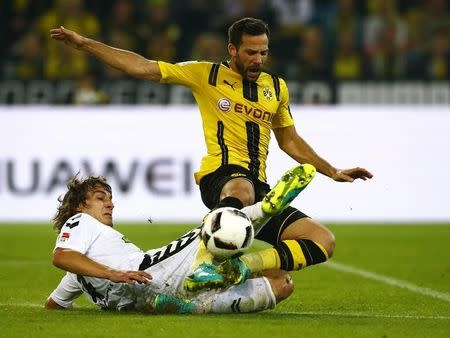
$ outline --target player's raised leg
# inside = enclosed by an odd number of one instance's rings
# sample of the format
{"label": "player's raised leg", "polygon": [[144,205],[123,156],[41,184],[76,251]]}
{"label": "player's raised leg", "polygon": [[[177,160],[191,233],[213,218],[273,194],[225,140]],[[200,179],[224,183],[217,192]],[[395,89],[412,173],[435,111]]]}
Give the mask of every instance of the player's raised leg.
{"label": "player's raised leg", "polygon": [[[276,269],[286,265],[279,256],[280,251],[277,248],[271,247],[264,250],[246,254],[241,258],[234,258],[227,260],[218,266],[213,264],[201,264],[189,275],[185,278],[185,288],[191,291],[195,291],[207,288],[223,288],[228,286],[242,283],[250,276],[251,272],[258,272],[269,269]],[[293,200],[300,194],[312,180],[316,172],[315,167],[309,164],[301,164],[285,172],[281,178],[270,192],[264,197],[263,201],[241,209],[251,219],[256,232],[274,216],[279,214],[288,207]],[[302,252],[298,252],[297,247],[289,242],[287,247],[288,254],[291,247],[293,252],[284,258],[292,260],[292,253],[294,256],[294,264],[299,260],[302,261],[294,266],[307,266]],[[289,270],[296,270],[300,268],[292,268]],[[284,242],[282,247],[285,247]]]}
{"label": "player's raised leg", "polygon": [[262,201],[246,207],[241,210],[251,219],[256,234],[272,217],[279,214],[288,207],[293,200],[305,189],[315,176],[316,171],[315,167],[309,164],[301,164],[285,172],[278,182],[275,185],[265,196]]}
{"label": "player's raised leg", "polygon": [[276,184],[270,192],[263,198],[261,208],[266,215],[274,216],[280,213],[302,192],[315,176],[316,170],[313,165],[305,163],[297,166],[287,171]]}

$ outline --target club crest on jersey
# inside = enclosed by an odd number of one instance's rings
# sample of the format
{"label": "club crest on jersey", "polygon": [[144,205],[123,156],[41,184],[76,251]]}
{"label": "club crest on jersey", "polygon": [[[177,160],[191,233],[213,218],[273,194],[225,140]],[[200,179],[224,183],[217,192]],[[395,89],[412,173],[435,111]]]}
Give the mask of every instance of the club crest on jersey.
{"label": "club crest on jersey", "polygon": [[262,92],[264,97],[267,101],[271,101],[273,97],[273,94],[270,88],[269,87],[265,87]]}
{"label": "club crest on jersey", "polygon": [[231,107],[231,101],[229,99],[225,98],[220,98],[217,103],[217,107],[223,112],[227,112],[230,111]]}

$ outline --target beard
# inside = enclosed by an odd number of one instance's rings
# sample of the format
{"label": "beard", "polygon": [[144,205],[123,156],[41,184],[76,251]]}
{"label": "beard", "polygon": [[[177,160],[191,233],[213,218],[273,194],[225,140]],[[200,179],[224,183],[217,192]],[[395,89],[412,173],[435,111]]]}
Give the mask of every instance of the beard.
{"label": "beard", "polygon": [[240,56],[236,56],[235,59],[235,64],[238,71],[240,73],[243,78],[251,82],[255,82],[258,78],[261,72],[261,67],[256,65],[247,67],[247,68],[244,66],[239,57]]}

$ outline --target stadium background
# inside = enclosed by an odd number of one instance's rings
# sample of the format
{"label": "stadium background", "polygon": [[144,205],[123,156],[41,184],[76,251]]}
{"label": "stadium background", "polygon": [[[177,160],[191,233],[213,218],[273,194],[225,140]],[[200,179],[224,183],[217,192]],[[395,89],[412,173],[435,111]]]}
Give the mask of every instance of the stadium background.
{"label": "stadium background", "polygon": [[[204,152],[200,118],[191,94],[186,88],[135,80],[49,38],[49,29],[61,25],[114,46],[135,51],[149,58],[175,62],[193,59],[221,60],[226,58],[226,28],[237,18],[244,16],[260,17],[271,25],[269,68],[287,80],[297,129],[320,154],[338,167],[361,165],[374,172],[375,178],[369,182],[357,182],[350,185],[334,183],[320,175],[305,193],[297,206],[324,222],[418,222],[422,221],[443,222],[450,220],[448,201],[450,162],[447,155],[450,144],[448,133],[450,93],[449,9],[447,0],[369,0],[365,1],[297,0],[197,0],[193,1],[147,0],[85,1],[81,0],[13,0],[2,3],[1,15],[0,132],[0,222],[48,222],[55,210],[57,197],[64,191],[64,183],[76,172],[106,175],[115,189],[116,215],[117,220],[144,222],[149,217],[158,222],[195,222],[206,212],[192,177]],[[268,171],[269,184],[273,184],[283,171],[295,164],[272,143]]]}
{"label": "stadium background", "polygon": [[[0,103],[58,103],[192,103],[192,97],[172,88],[134,80],[97,62],[92,58],[54,42],[48,36],[49,29],[60,25],[117,47],[135,51],[149,58],[174,62],[188,60],[222,60],[226,58],[226,30],[230,23],[243,16],[256,16],[270,23],[271,32],[269,68],[289,81],[292,103],[449,103],[449,5],[447,0],[197,0],[190,1],[172,0],[32,0],[3,0],[0,12],[0,40],[2,44],[0,79]],[[397,90],[397,95],[392,95],[392,89]]]}

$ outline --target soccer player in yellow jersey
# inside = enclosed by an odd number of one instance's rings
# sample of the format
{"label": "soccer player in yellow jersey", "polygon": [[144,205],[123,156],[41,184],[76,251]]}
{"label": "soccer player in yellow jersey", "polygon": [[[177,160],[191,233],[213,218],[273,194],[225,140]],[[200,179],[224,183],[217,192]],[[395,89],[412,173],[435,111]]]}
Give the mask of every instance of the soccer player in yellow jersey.
{"label": "soccer player in yellow jersey", "polygon": [[[132,52],[111,47],[99,42],[82,36],[61,26],[49,32],[52,38],[63,42],[69,46],[91,54],[103,62],[134,77],[164,83],[185,85],[190,88],[198,104],[203,121],[207,152],[195,177],[200,187],[203,202],[211,209],[222,206],[242,208],[261,200],[270,189],[266,181],[266,162],[271,131],[273,131],[279,146],[285,153],[300,163],[309,163],[319,172],[339,182],[351,182],[357,178],[365,180],[372,177],[371,172],[359,167],[339,170],[317,154],[297,133],[290,113],[288,89],[284,80],[263,70],[263,65],[269,54],[269,30],[267,24],[256,18],[243,18],[232,24],[228,31],[228,50],[230,59],[221,63],[201,62],[184,62],[173,64],[147,59]],[[325,261],[332,255],[335,245],[334,235],[324,226],[290,205],[259,229],[256,237],[273,245],[275,249],[262,259],[274,262],[263,266],[287,270],[294,270]]]}

